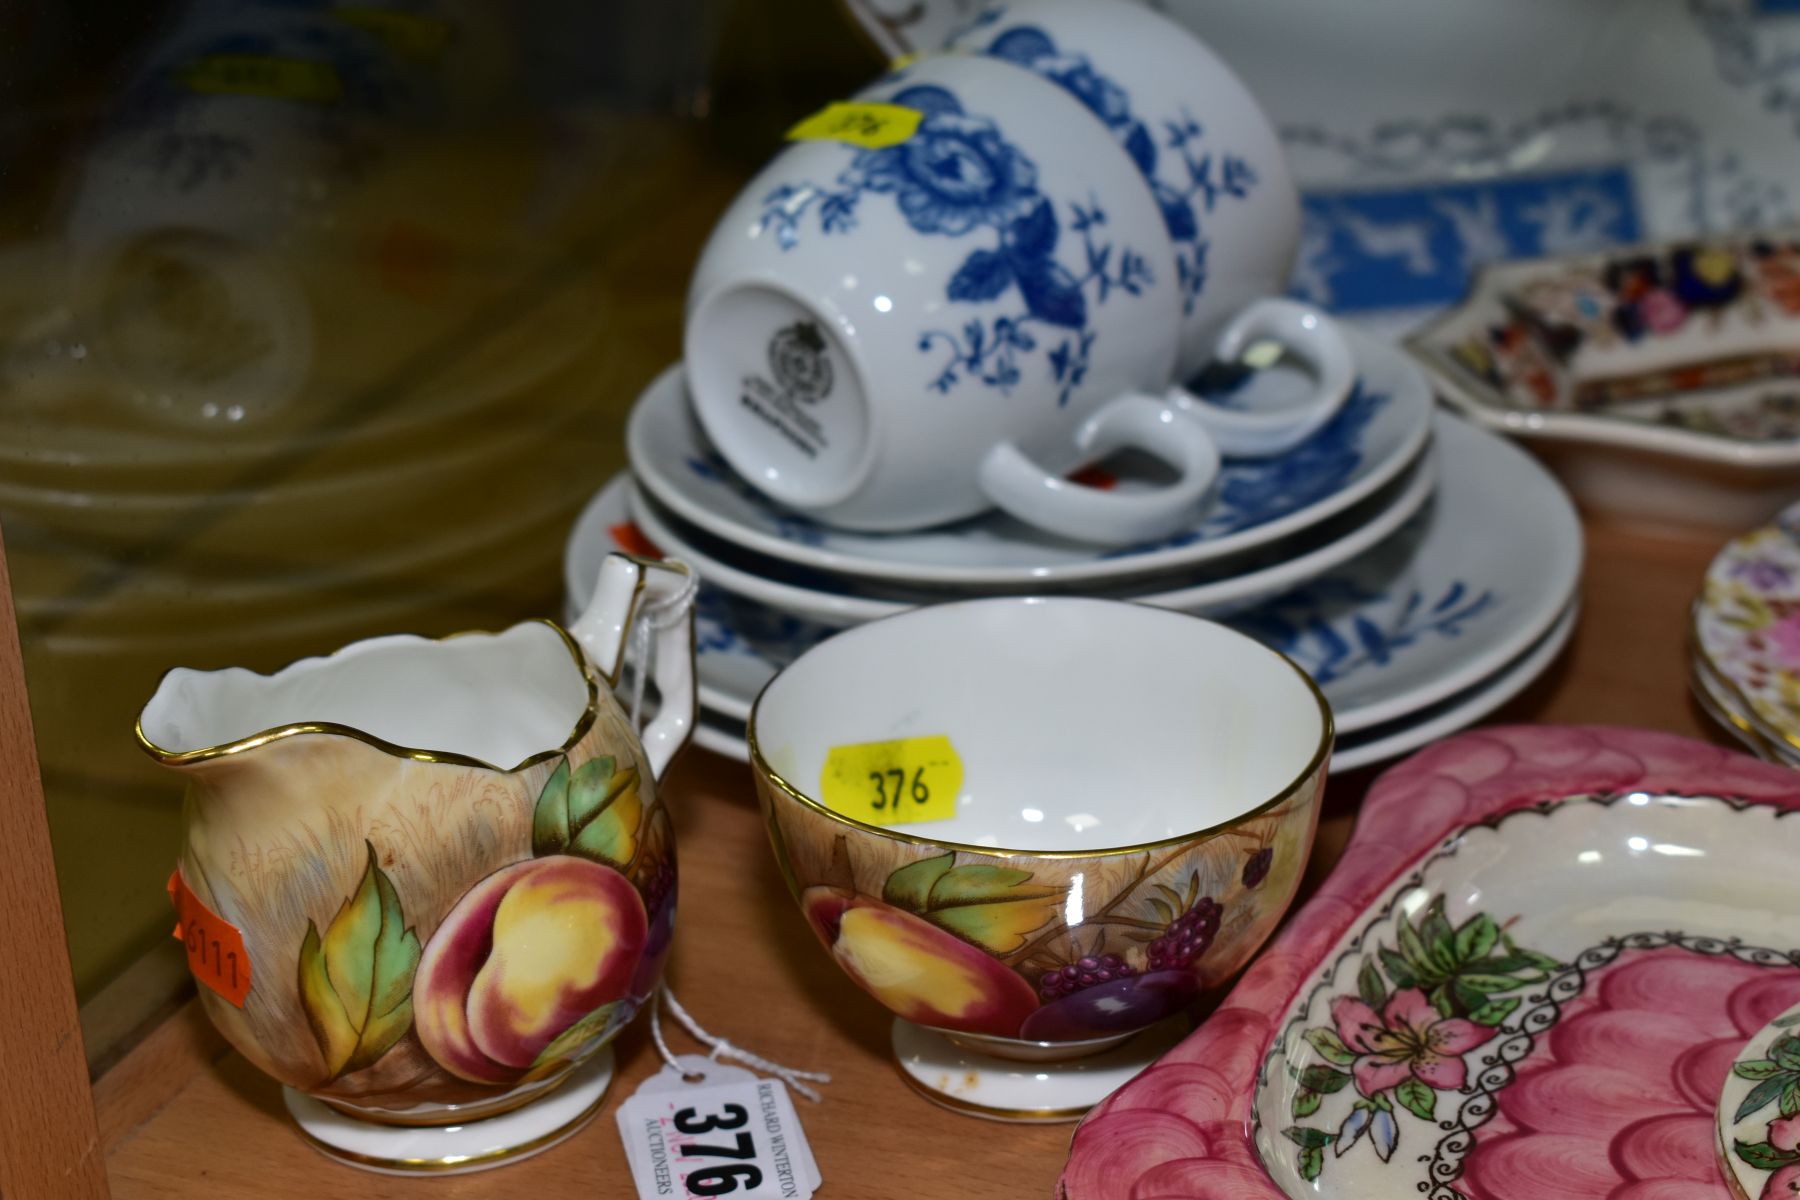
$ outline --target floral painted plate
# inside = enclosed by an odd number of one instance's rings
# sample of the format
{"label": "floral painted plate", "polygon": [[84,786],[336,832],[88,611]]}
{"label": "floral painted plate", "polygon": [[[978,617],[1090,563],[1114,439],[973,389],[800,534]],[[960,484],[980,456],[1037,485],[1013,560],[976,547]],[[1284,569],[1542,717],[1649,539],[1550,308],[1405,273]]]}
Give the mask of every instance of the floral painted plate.
{"label": "floral painted plate", "polygon": [[1734,1200],[1800,1196],[1800,1029],[1800,1005],[1771,1020],[1736,1055],[1717,1107],[1718,1150]]}
{"label": "floral painted plate", "polygon": [[1486,267],[1465,302],[1407,343],[1448,399],[1474,420],[1526,436],[1598,442],[1659,451],[1741,468],[1789,469],[1800,466],[1800,236],[1792,233],[1729,236]]}
{"label": "floral painted plate", "polygon": [[1059,1190],[1064,1200],[1110,1197],[1427,1197],[1433,1200],[1681,1200],[1729,1195],[1719,1169],[1714,1112],[1745,1041],[1800,999],[1800,884],[1790,867],[1800,849],[1800,823],[1780,819],[1800,804],[1800,775],[1709,745],[1646,729],[1537,726],[1488,729],[1442,742],[1394,769],[1372,789],[1341,863],[1194,1035],[1093,1111],[1078,1130]]}
{"label": "floral painted plate", "polygon": [[634,474],[648,493],[678,518],[744,550],[833,575],[967,591],[1116,584],[1212,563],[1278,542],[1344,511],[1394,480],[1416,459],[1430,437],[1433,400],[1422,373],[1406,356],[1359,333],[1346,331],[1357,359],[1359,382],[1343,408],[1318,434],[1278,459],[1226,461],[1209,503],[1192,528],[1173,537],[1127,549],[1107,549],[1061,540],[994,513],[918,533],[874,534],[835,530],[777,508],[731,471],[706,440],[690,407],[680,367],[672,367],[653,382],[634,406],[627,428],[627,451]]}
{"label": "floral painted plate", "polygon": [[1748,717],[1758,731],[1792,752],[1800,754],[1800,506],[1788,509],[1777,522],[1729,541],[1711,563],[1693,608],[1692,653],[1724,708]]}

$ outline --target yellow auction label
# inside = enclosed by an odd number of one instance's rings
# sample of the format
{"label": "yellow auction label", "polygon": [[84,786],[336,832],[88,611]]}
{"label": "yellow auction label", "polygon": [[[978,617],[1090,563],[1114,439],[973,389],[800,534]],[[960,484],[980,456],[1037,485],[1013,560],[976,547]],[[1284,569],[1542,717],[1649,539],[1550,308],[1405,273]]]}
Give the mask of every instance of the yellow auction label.
{"label": "yellow auction label", "polygon": [[964,772],[957,752],[947,736],[926,736],[837,746],[829,752],[821,772],[821,794],[826,806],[841,814],[870,824],[885,825],[950,819],[955,816]]}
{"label": "yellow auction label", "polygon": [[391,9],[342,6],[334,9],[334,15],[340,20],[377,37],[394,53],[402,57],[424,62],[435,62],[442,57],[452,38],[452,29],[448,22],[437,18]]}
{"label": "yellow auction label", "polygon": [[204,57],[182,68],[179,78],[182,85],[193,92],[248,95],[318,103],[330,103],[339,100],[343,91],[336,70],[328,63],[249,54],[221,54]]}
{"label": "yellow auction label", "polygon": [[913,136],[925,114],[921,111],[903,106],[878,103],[836,102],[792,127],[786,135],[789,140],[834,140],[864,148],[875,149],[899,144]]}

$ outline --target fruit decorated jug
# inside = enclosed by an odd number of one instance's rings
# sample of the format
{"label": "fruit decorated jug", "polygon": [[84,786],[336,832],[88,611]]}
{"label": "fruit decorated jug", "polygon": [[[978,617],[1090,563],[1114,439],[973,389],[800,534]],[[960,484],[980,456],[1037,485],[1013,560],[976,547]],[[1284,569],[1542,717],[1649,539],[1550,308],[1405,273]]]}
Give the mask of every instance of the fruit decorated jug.
{"label": "fruit decorated jug", "polygon": [[[593,601],[568,629],[546,620],[446,638],[376,637],[263,676],[243,669],[169,671],[142,712],[136,734],[145,753],[187,776],[183,845],[171,886],[205,1012],[240,1054],[287,1086],[287,1106],[310,1141],[341,1160],[388,1171],[468,1170],[516,1158],[564,1138],[596,1111],[611,1071],[608,1044],[656,988],[672,934],[676,871],[672,827],[655,782],[693,729],[692,579],[684,567],[612,554],[604,562]],[[649,642],[658,710],[639,736],[612,693],[634,635]]]}

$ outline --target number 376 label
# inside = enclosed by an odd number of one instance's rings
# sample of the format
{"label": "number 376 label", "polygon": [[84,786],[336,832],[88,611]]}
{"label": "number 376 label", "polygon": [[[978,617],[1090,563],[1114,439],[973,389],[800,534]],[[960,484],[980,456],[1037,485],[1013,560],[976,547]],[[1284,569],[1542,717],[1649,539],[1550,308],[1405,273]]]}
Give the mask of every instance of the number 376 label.
{"label": "number 376 label", "polygon": [[674,1092],[642,1090],[619,1109],[618,1121],[641,1197],[692,1198],[731,1197],[736,1200],[807,1200],[821,1182],[785,1087],[778,1080],[756,1079],[743,1072],[743,1081],[684,1088]]}
{"label": "number 376 label", "polygon": [[829,752],[821,773],[821,795],[827,808],[869,824],[888,825],[954,818],[964,772],[957,752],[947,736],[928,736],[836,746]]}

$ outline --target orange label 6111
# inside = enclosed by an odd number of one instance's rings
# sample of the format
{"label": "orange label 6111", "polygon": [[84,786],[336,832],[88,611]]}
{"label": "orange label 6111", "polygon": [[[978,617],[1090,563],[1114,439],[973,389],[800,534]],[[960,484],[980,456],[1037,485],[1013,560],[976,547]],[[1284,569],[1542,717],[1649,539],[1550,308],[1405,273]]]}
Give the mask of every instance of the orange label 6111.
{"label": "orange label 6111", "polygon": [[189,889],[178,868],[170,877],[168,889],[178,919],[172,936],[184,943],[190,968],[196,979],[237,1007],[242,1008],[251,986],[251,964],[241,932],[209,909],[205,903]]}

